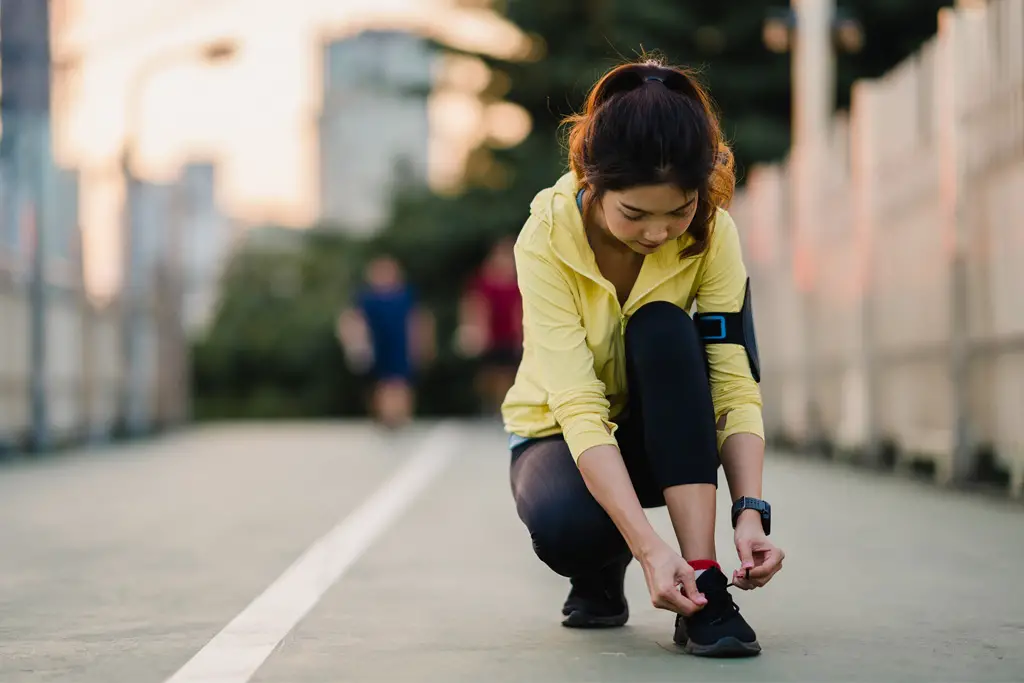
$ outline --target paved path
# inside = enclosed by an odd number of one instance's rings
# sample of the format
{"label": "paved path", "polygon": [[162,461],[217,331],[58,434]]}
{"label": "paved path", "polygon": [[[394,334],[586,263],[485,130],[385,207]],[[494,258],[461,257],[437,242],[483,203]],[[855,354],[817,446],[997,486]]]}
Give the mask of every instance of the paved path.
{"label": "paved path", "polygon": [[[503,437],[493,425],[461,424],[448,428],[427,424],[390,436],[361,423],[235,426],[202,429],[141,445],[97,450],[0,467],[0,678],[2,682],[164,683],[169,680],[212,681],[270,683],[369,681],[1024,681],[1024,593],[1019,584],[1024,558],[1024,507],[935,489],[926,485],[773,454],[767,467],[766,493],[775,507],[775,539],[787,552],[786,567],[768,588],[736,598],[760,636],[765,654],[753,660],[721,662],[694,658],[671,651],[671,615],[650,608],[638,566],[627,576],[633,616],[626,629],[582,633],[559,627],[559,609],[568,585],[538,562],[510,501]],[[719,528],[721,558],[727,572],[737,565],[722,500]],[[651,512],[657,527],[671,537],[664,511]]]}

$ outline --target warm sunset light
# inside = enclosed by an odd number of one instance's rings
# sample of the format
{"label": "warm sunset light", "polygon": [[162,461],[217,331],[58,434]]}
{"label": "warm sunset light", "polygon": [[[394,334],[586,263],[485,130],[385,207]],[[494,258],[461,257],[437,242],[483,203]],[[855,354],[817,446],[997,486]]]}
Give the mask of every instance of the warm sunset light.
{"label": "warm sunset light", "polygon": [[[300,0],[286,4],[264,0],[132,0],[68,0],[62,16],[54,16],[55,93],[55,150],[60,163],[82,168],[81,210],[90,291],[102,296],[115,290],[120,280],[118,251],[123,189],[116,167],[127,135],[135,140],[133,169],[148,180],[171,179],[186,160],[209,160],[218,164],[218,199],[225,212],[242,224],[270,222],[301,227],[316,218],[316,120],[321,104],[321,43],[370,29],[406,29],[465,50],[512,58],[528,56],[531,44],[514,26],[484,8],[457,8],[452,0]],[[487,84],[488,70],[479,59],[461,58],[444,62],[451,70],[430,100],[430,183],[439,189],[456,182],[468,151],[486,136],[505,145],[521,139],[528,125],[512,107],[484,108],[475,96]]]}

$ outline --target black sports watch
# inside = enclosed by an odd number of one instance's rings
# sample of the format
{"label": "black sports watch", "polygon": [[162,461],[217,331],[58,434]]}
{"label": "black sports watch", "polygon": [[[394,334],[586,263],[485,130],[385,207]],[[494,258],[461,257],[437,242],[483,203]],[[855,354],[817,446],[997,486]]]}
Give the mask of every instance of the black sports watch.
{"label": "black sports watch", "polygon": [[770,535],[771,521],[771,508],[770,504],[763,500],[752,497],[741,497],[733,503],[731,516],[733,529],[735,529],[738,517],[741,512],[747,509],[757,510],[760,514],[762,525],[765,535]]}

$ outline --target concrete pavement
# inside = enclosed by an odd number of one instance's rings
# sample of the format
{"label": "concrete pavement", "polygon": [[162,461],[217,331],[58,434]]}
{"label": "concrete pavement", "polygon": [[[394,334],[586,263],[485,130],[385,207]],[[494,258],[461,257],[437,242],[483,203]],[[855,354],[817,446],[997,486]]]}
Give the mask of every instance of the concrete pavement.
{"label": "concrete pavement", "polygon": [[[671,646],[672,615],[650,608],[639,566],[632,565],[627,579],[633,618],[624,630],[573,632],[558,625],[567,583],[538,562],[511,503],[503,436],[490,424],[459,424],[446,468],[368,546],[261,664],[250,680],[261,683],[340,681],[852,681],[1024,681],[1024,594],[1016,585],[1024,557],[1024,507],[945,491],[912,482],[771,453],[764,488],[774,507],[776,542],[787,551],[786,566],[769,587],[735,597],[759,635],[765,654],[753,660],[718,662],[677,654]],[[84,452],[0,468],[0,681],[163,682],[180,669],[325,533],[354,512],[412,458],[433,425],[420,425],[400,434],[383,434],[362,423],[209,427],[150,443]],[[719,512],[720,559],[727,573],[737,566],[723,494]],[[671,539],[667,515],[651,511],[656,526]]]}

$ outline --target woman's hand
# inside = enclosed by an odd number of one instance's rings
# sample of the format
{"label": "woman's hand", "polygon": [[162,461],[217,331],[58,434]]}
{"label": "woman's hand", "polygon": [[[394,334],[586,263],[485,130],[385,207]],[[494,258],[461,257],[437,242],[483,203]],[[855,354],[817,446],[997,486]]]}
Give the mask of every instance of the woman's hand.
{"label": "woman's hand", "polygon": [[656,545],[654,550],[645,554],[640,560],[653,604],[657,608],[672,611],[685,616],[692,615],[704,607],[707,599],[698,590],[695,582],[694,571],[684,559],[668,545],[663,542]]}
{"label": "woman's hand", "polygon": [[785,556],[784,552],[770,541],[764,533],[759,516],[746,510],[738,519],[734,535],[734,539],[738,555],[741,562],[741,569],[733,574],[733,584],[740,589],[749,590],[764,586],[782,567],[782,561]]}

